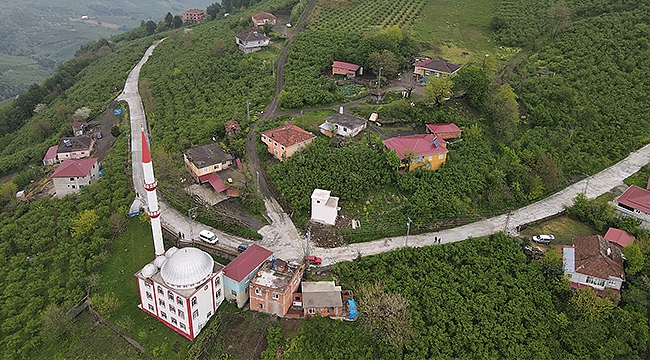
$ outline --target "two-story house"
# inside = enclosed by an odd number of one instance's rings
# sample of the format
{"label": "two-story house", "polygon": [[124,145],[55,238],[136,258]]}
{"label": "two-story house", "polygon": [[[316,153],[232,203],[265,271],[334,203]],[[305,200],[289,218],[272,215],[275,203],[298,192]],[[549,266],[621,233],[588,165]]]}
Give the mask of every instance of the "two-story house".
{"label": "two-story house", "polygon": [[90,156],[95,140],[87,136],[79,136],[75,137],[65,138],[61,139],[57,148],[56,157],[58,163],[68,159],[78,159],[91,157]]}
{"label": "two-story house", "polygon": [[253,21],[254,26],[262,26],[266,24],[275,25],[276,23],[276,18],[273,14],[266,12],[261,12],[251,15],[252,22]]}
{"label": "two-story house", "polygon": [[208,182],[219,192],[226,190],[228,188],[216,174],[216,173],[229,167],[233,164],[233,156],[224,152],[221,148],[218,143],[212,143],[184,150],[183,152],[185,165],[195,181],[201,184]]}
{"label": "two-story house", "polygon": [[184,12],[182,16],[182,22],[185,23],[200,23],[204,21],[206,17],[206,11],[201,9],[191,9],[189,10]]}
{"label": "two-story house", "polygon": [[317,136],[292,124],[286,124],[279,127],[266,131],[261,134],[261,141],[267,145],[268,152],[272,154],[276,158],[282,161],[291,156],[296,152],[304,148],[316,138]]}
{"label": "two-story house", "polygon": [[367,121],[345,113],[337,113],[326,118],[324,123],[319,126],[320,132],[331,138],[335,135],[354,137],[367,127]]}
{"label": "two-story house", "polygon": [[225,298],[230,301],[234,301],[238,307],[242,308],[249,299],[249,288],[250,282],[264,262],[272,258],[273,252],[262,247],[256,244],[253,244],[241,254],[231,262],[223,269]]}
{"label": "two-story house", "polygon": [[572,287],[576,288],[585,286],[589,286],[600,292],[608,288],[613,290],[619,292],[625,279],[622,254],[620,249],[616,246],[614,246],[602,237],[598,235],[590,236],[573,239],[573,246],[566,246],[562,248],[562,253],[564,265],[564,272],[570,279]]}
{"label": "two-story house", "polygon": [[396,154],[402,161],[401,167],[407,167],[409,171],[422,167],[428,170],[437,170],[446,160],[446,156],[448,152],[446,148],[446,142],[441,138],[434,134],[420,134],[416,135],[397,137],[388,139],[383,142],[386,147],[391,150],[395,150]]}
{"label": "two-story house", "polygon": [[335,225],[339,209],[338,204],[339,198],[337,197],[331,196],[331,190],[315,189],[314,190],[311,196],[311,210],[312,208],[311,220],[313,221],[330,225]]}
{"label": "two-story house", "polygon": [[245,53],[249,53],[258,51],[265,47],[269,46],[270,42],[270,38],[264,34],[257,31],[251,31],[238,35],[235,38],[239,49]]}
{"label": "two-story house", "polygon": [[99,167],[96,158],[89,158],[87,159],[64,160],[51,176],[56,194],[57,197],[62,198],[68,194],[75,193],[86,186],[95,182],[99,179]]}

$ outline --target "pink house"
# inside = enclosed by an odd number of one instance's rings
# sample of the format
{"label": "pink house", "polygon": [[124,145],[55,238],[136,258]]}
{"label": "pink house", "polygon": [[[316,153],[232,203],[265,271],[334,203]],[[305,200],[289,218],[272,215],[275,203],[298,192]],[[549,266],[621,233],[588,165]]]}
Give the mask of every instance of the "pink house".
{"label": "pink house", "polygon": [[460,138],[462,131],[456,124],[452,123],[441,123],[439,124],[426,124],[427,132],[438,135],[440,137],[445,140],[449,139]]}
{"label": "pink house", "polygon": [[182,17],[182,22],[185,23],[191,22],[194,23],[199,23],[204,21],[206,16],[206,14],[205,10],[197,9],[192,9],[185,12],[184,13]]}
{"label": "pink house", "polygon": [[604,239],[617,244],[624,248],[634,243],[635,237],[623,230],[615,228],[609,228],[607,232],[604,237]]}
{"label": "pink house", "polygon": [[57,162],[57,156],[56,158],[57,153],[58,145],[54,145],[54,146],[49,147],[42,161],[44,166],[48,166],[53,165]]}
{"label": "pink house", "polygon": [[423,167],[429,170],[437,170],[446,160],[446,156],[448,152],[446,148],[446,142],[441,138],[434,134],[420,134],[416,135],[397,137],[388,139],[383,142],[386,147],[391,150],[395,150],[397,156],[404,162],[404,166],[408,167],[409,172],[419,167]]}
{"label": "pink house", "polygon": [[363,69],[360,65],[339,61],[334,61],[332,65],[332,75],[344,75],[349,78],[353,78],[358,75],[360,76],[363,75]]}

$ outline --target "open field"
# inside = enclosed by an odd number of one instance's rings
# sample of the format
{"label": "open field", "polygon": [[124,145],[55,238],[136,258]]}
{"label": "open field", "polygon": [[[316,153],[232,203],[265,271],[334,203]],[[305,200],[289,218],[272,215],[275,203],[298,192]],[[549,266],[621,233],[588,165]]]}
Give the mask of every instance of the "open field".
{"label": "open field", "polygon": [[413,24],[421,10],[426,5],[426,0],[380,0],[371,2],[365,1],[327,0],[320,0],[317,4],[309,20],[309,27],[314,28],[325,29],[330,28],[344,30],[364,30],[380,29],[384,27],[397,25],[401,28],[409,27]]}

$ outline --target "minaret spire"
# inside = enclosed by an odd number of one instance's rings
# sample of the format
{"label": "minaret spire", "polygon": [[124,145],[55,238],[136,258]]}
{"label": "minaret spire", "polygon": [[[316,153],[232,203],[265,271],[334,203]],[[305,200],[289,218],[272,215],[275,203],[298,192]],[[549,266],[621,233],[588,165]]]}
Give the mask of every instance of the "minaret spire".
{"label": "minaret spire", "polygon": [[160,216],[160,210],[158,206],[157,194],[156,192],[157,182],[154,176],[150,153],[145,134],[142,128],[142,162],[144,174],[144,187],[147,192],[147,199],[148,209],[147,213],[151,220],[151,223],[156,257],[163,255],[165,251],[164,249],[161,224],[159,216]]}

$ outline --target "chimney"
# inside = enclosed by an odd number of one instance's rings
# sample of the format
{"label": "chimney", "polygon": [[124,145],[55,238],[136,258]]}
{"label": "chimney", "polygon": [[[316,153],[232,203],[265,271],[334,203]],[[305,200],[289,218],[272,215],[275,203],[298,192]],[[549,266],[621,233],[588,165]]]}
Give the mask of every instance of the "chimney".
{"label": "chimney", "polygon": [[608,247],[607,250],[607,256],[611,258],[612,256],[612,252],[610,247]]}
{"label": "chimney", "polygon": [[141,139],[142,143],[142,163],[144,175],[144,182],[143,186],[147,193],[147,201],[148,209],[147,213],[151,220],[151,223],[156,257],[163,255],[165,251],[164,248],[160,215],[160,210],[158,204],[156,189],[157,183],[154,176],[152,163],[149,149],[144,131],[142,128],[142,135]]}
{"label": "chimney", "polygon": [[343,106],[340,106],[339,113],[339,114],[343,114],[344,110]]}

